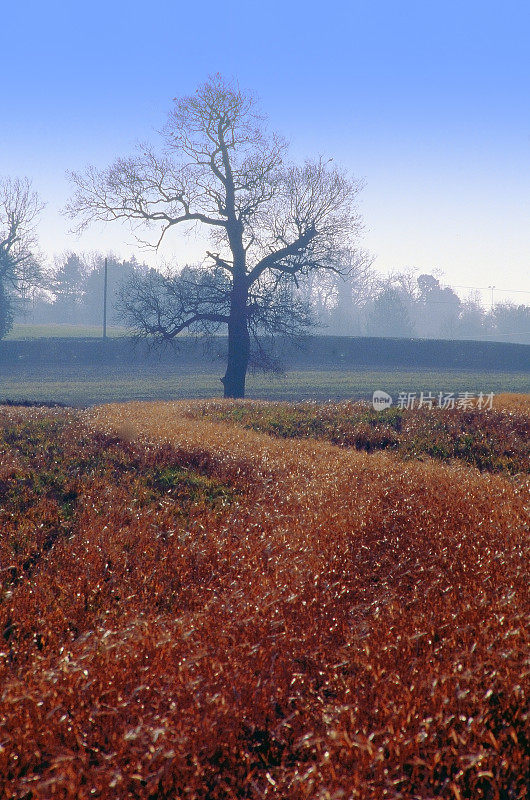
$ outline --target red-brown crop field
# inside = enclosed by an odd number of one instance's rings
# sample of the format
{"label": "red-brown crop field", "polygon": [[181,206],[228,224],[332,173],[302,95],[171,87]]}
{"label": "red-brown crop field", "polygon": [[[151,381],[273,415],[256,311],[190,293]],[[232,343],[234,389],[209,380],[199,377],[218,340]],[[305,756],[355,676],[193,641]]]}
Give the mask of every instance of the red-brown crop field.
{"label": "red-brown crop field", "polygon": [[0,799],[65,798],[148,798],[152,800],[250,798],[341,800],[526,799],[530,766],[529,435],[529,398],[503,396],[490,411],[373,412],[357,404],[299,405],[219,401],[115,404],[85,411],[9,407],[0,408]]}
{"label": "red-brown crop field", "polygon": [[494,401],[494,407],[497,409],[501,409],[523,414],[530,415],[530,395],[526,394],[498,394]]}

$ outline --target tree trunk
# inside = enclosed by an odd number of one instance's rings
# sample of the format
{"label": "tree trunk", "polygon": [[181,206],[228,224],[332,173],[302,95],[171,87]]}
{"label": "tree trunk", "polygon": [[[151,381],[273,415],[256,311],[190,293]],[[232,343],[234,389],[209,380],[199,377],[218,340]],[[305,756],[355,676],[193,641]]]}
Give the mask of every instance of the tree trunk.
{"label": "tree trunk", "polygon": [[245,394],[245,383],[250,353],[250,338],[247,321],[247,311],[248,289],[245,274],[234,278],[231,300],[230,319],[228,325],[228,356],[226,374],[221,380],[224,386],[224,398],[243,398]]}

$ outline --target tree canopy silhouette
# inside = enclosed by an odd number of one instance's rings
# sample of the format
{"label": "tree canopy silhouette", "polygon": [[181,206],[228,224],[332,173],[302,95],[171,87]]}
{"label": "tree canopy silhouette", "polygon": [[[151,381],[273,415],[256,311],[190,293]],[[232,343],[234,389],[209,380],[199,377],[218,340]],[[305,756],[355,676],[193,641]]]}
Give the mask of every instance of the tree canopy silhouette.
{"label": "tree canopy silhouette", "polygon": [[361,184],[323,158],[297,165],[286,161],[287,144],[278,135],[269,133],[252,97],[217,74],[199,87],[194,95],[176,100],[164,131],[165,148],[161,154],[144,144],[134,156],[120,159],[102,172],[90,166],[83,174],[70,174],[77,189],[66,211],[79,220],[80,229],[92,221],[128,220],[140,239],[142,229],[150,230],[154,238],[140,240],[157,248],[173,226],[200,225],[210,236],[203,265],[167,275],[153,273],[132,283],[124,304],[127,319],[139,333],[169,340],[183,331],[215,332],[225,327],[228,331],[228,354],[226,372],[222,380],[226,397],[243,397],[252,336],[257,343],[265,332],[293,333],[310,324],[309,306],[296,294],[299,278],[320,270],[341,271],[339,254],[354,243],[362,224],[355,203]]}
{"label": "tree canopy silhouette", "polygon": [[35,229],[38,217],[43,207],[36,192],[32,190],[29,179],[11,178],[0,178],[0,338],[8,332],[13,320],[13,306],[16,301],[24,298],[31,289],[42,284],[43,272],[37,248],[37,240]]}

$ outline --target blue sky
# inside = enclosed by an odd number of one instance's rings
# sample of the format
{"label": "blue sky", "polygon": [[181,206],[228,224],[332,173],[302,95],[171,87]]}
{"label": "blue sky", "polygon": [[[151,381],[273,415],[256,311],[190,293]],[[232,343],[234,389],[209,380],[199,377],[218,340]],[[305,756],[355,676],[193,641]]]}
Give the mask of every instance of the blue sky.
{"label": "blue sky", "polygon": [[[64,2],[21,0],[18,6],[2,4],[2,121],[0,125],[0,174],[28,175],[47,204],[40,230],[42,248],[51,256],[66,249],[112,249],[125,257],[137,249],[127,228],[93,228],[79,239],[67,232],[72,223],[59,214],[71,191],[65,173],[92,163],[104,168],[115,156],[129,154],[138,139],[155,140],[174,97],[191,93],[210,73],[219,71],[259,97],[270,124],[290,141],[294,159],[321,154],[332,157],[365,181],[361,203],[366,229],[362,245],[372,251],[381,272],[413,266],[423,271],[442,270],[447,282],[456,286],[498,286],[496,298],[530,302],[530,5],[526,2],[406,1],[326,2],[199,2]],[[169,238],[164,254],[182,261],[201,256],[201,242],[176,235]],[[498,291],[520,289],[519,294]]]}

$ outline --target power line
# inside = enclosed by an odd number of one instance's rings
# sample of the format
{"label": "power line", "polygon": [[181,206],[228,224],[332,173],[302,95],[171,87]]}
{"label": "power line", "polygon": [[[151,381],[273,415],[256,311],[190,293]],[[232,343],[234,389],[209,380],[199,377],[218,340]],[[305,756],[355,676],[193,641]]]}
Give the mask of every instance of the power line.
{"label": "power line", "polygon": [[[466,286],[445,284],[441,284],[446,288],[459,288],[463,289],[486,290],[491,290],[491,286],[484,287],[472,286]],[[494,286],[494,290],[503,292],[512,293],[519,293],[530,294],[530,290],[510,289],[502,289]]]}
{"label": "power line", "polygon": [[[429,305],[434,305],[438,304],[443,305],[449,305],[454,306],[456,305],[455,301],[449,300],[433,300],[429,298],[427,301]],[[462,303],[462,301],[458,298],[457,298],[460,303]],[[528,308],[528,305],[524,307]],[[444,287],[447,288],[451,288],[449,287]],[[498,303],[495,305],[499,305]]]}

